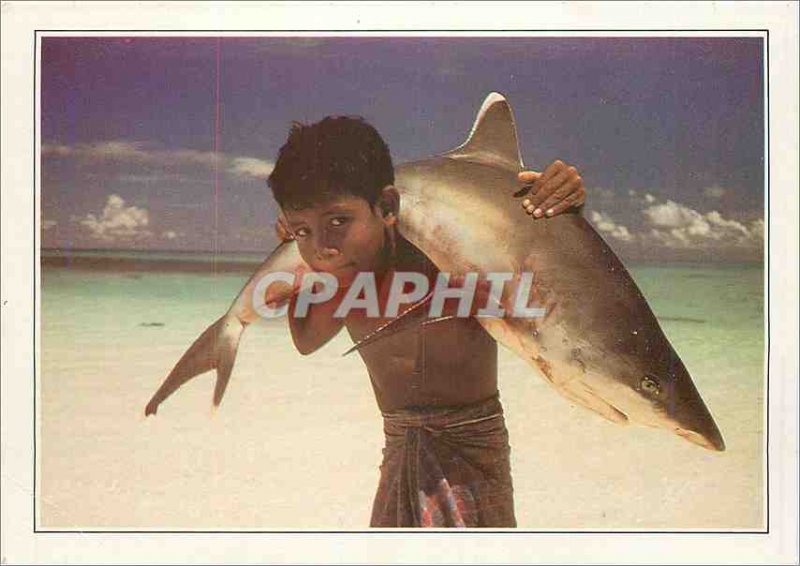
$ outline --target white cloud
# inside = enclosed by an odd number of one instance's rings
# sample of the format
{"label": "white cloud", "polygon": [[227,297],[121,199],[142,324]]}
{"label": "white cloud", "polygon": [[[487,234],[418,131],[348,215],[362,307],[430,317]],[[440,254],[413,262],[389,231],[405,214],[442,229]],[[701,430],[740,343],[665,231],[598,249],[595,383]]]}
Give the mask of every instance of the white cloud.
{"label": "white cloud", "polygon": [[718,185],[713,185],[703,189],[703,194],[708,197],[717,199],[722,197],[726,193],[726,189]]}
{"label": "white cloud", "polygon": [[757,219],[750,222],[749,232],[751,236],[763,240],[765,224],[763,219]]}
{"label": "white cloud", "polygon": [[249,176],[261,179],[266,179],[272,171],[274,164],[257,158],[249,157],[234,157],[228,170],[232,173],[245,176]]}
{"label": "white cloud", "polygon": [[58,223],[57,221],[45,219],[42,219],[41,224],[41,229],[45,231],[49,230],[57,225]]}
{"label": "white cloud", "polygon": [[150,237],[152,233],[148,230],[149,218],[148,211],[142,208],[134,206],[127,206],[123,198],[113,193],[108,198],[100,216],[90,213],[78,219],[78,223],[89,231],[95,239],[103,241],[138,240]]}
{"label": "white cloud", "polygon": [[73,150],[70,146],[59,144],[48,144],[46,143],[42,145],[42,154],[45,155],[68,156],[74,154]]}
{"label": "white cloud", "polygon": [[590,189],[588,189],[588,198],[593,202],[599,199],[603,199],[610,200],[615,198],[615,191],[612,189],[601,187],[593,187]]}
{"label": "white cloud", "polygon": [[602,212],[592,211],[590,215],[590,219],[591,221],[599,231],[605,233],[614,238],[623,241],[632,241],[634,237],[625,226],[615,223],[611,217]]}
{"label": "white cloud", "polygon": [[656,241],[670,248],[707,247],[724,246],[748,246],[763,240],[763,221],[753,221],[750,229],[738,221],[724,218],[718,211],[703,213],[671,200],[653,205],[642,210],[646,220],[651,227],[649,236]]}
{"label": "white cloud", "polygon": [[182,233],[180,234],[172,230],[170,230],[162,232],[162,237],[168,240],[172,240],[176,239],[179,235],[182,235]]}
{"label": "white cloud", "polygon": [[77,151],[79,155],[81,154],[100,158],[118,160],[125,160],[146,161],[153,155],[144,149],[144,144],[140,142],[114,141],[110,141],[97,143],[86,146],[78,146]]}
{"label": "white cloud", "polygon": [[656,198],[652,195],[648,193],[646,193],[644,198],[647,203],[652,203],[656,201]]}
{"label": "white cloud", "polygon": [[681,227],[691,223],[701,215],[689,208],[668,199],[668,202],[654,205],[645,209],[643,212],[649,223],[655,226],[667,228],[677,227]]}
{"label": "white cloud", "polygon": [[[117,140],[99,142],[70,146],[58,144],[42,144],[42,154],[46,156],[69,157],[93,161],[122,161],[136,164],[162,167],[177,166],[190,166],[212,168],[218,164],[223,169],[233,174],[259,178],[265,178],[272,170],[274,164],[257,158],[189,149],[166,149],[152,143],[136,141]],[[140,175],[136,180],[145,178]]]}

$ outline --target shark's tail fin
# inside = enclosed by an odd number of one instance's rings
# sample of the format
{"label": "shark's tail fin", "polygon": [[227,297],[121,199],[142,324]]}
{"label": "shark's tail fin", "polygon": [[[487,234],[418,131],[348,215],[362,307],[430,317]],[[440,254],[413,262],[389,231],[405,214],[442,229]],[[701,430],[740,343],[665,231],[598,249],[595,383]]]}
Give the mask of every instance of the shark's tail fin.
{"label": "shark's tail fin", "polygon": [[159,405],[183,384],[192,378],[213,369],[217,369],[217,378],[213,398],[214,406],[219,405],[231,375],[240,338],[245,326],[235,316],[226,314],[206,329],[183,355],[146,406],[145,415],[155,414]]}
{"label": "shark's tail fin", "polygon": [[487,161],[496,164],[499,160],[511,168],[517,170],[522,167],[522,161],[518,145],[518,140],[513,116],[510,106],[504,96],[493,91],[485,99],[479,111],[467,140],[460,146],[444,154],[449,157],[468,159],[474,161]]}
{"label": "shark's tail fin", "polygon": [[214,391],[213,402],[216,407],[220,404],[230,378],[236,357],[238,349],[239,342],[245,326],[234,316],[232,317],[223,317],[224,322],[224,326],[217,335],[217,363],[216,367],[217,371],[217,378]]}

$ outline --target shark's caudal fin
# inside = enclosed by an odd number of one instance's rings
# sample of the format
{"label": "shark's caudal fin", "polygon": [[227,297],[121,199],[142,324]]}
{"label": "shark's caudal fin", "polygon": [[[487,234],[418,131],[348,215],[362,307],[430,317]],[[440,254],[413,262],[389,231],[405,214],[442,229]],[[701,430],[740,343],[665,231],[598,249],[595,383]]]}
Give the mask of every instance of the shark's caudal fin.
{"label": "shark's caudal fin", "polygon": [[160,403],[191,378],[213,369],[217,369],[217,377],[213,399],[214,405],[219,405],[231,375],[239,342],[244,326],[236,317],[226,314],[206,329],[183,355],[144,409],[146,415],[155,414]]}
{"label": "shark's caudal fin", "polygon": [[470,134],[465,142],[460,146],[444,154],[448,157],[476,161],[485,161],[497,165],[499,161],[513,169],[520,169],[522,165],[513,115],[510,107],[504,96],[493,91],[486,98],[478,113]]}
{"label": "shark's caudal fin", "polygon": [[223,317],[223,326],[220,330],[217,337],[216,352],[217,368],[217,378],[214,391],[213,402],[216,407],[220,404],[230,378],[236,357],[240,339],[244,329],[244,325],[235,317]]}

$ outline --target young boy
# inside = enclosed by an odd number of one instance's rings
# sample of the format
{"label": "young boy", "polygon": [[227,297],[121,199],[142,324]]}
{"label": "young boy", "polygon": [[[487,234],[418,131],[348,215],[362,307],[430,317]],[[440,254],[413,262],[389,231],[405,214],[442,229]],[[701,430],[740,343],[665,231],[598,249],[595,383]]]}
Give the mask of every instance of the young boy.
{"label": "young boy", "polygon": [[[359,350],[366,365],[379,408],[383,415],[386,441],[370,527],[515,527],[508,438],[497,388],[497,345],[474,318],[452,318],[388,336]],[[355,342],[388,321],[355,309],[342,318],[332,316],[347,287],[359,272],[375,272],[381,313],[394,272],[417,272],[433,279],[438,271],[425,255],[399,235],[396,224],[400,205],[389,149],[375,129],[359,118],[330,117],[310,126],[293,125],[268,182],[282,211],[277,230],[283,239],[296,239],[300,254],[313,270],[332,274],[339,282],[339,292],[328,302],[312,305],[305,317],[294,317],[295,298],[290,301],[289,323],[294,344],[302,354],[311,354],[345,327]],[[540,173],[520,172],[520,182],[531,187],[532,195],[521,204],[535,219],[582,206],[586,194],[576,170],[557,160]]]}

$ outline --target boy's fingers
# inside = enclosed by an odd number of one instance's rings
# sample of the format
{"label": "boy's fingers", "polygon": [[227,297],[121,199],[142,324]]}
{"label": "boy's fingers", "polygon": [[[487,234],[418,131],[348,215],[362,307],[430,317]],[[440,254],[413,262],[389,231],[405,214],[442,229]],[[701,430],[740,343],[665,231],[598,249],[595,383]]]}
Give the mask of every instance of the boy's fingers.
{"label": "boy's fingers", "polygon": [[[569,170],[564,169],[543,182],[538,190],[531,197],[532,204],[538,209],[542,209],[542,204],[555,193],[555,191],[561,187],[570,175]],[[537,217],[542,215],[534,213]],[[564,193],[565,195],[569,193]]]}
{"label": "boy's fingers", "polygon": [[282,241],[286,241],[295,239],[288,227],[285,217],[281,214],[279,215],[275,225],[275,232],[277,237]]}
{"label": "boy's fingers", "polygon": [[575,192],[575,201],[572,206],[581,206],[585,204],[586,196],[586,192],[585,187],[582,186],[579,191]]}
{"label": "boy's fingers", "polygon": [[565,169],[568,168],[564,162],[560,160],[555,160],[547,166],[539,179],[540,183],[543,183],[554,177]]}
{"label": "boy's fingers", "polygon": [[536,208],[532,203],[532,202],[528,197],[521,202],[523,208],[526,212],[529,215],[534,214],[533,213]]}
{"label": "boy's fingers", "polygon": [[552,216],[554,213],[554,207],[560,202],[572,196],[572,194],[580,187],[580,179],[568,179],[559,187],[546,199],[541,203],[540,208],[547,216]]}
{"label": "boy's fingers", "polygon": [[523,171],[518,174],[518,179],[523,182],[528,183],[532,183],[532,193],[536,194],[547,181],[555,176],[564,169],[568,167],[560,160],[555,160],[545,168],[544,172],[528,171]]}
{"label": "boy's fingers", "polygon": [[554,216],[563,212],[568,209],[576,206],[580,206],[581,203],[579,198],[573,195],[569,195],[564,199],[552,206],[546,209],[545,214],[548,216]]}
{"label": "boy's fingers", "polygon": [[522,171],[518,173],[518,181],[525,183],[533,183],[541,177],[542,173],[534,171],[530,171],[526,170],[527,171]]}
{"label": "boy's fingers", "polygon": [[541,177],[541,173],[534,171],[522,171],[518,173],[518,181],[524,185],[512,195],[516,198],[524,197],[530,193],[536,180],[537,180]]}

